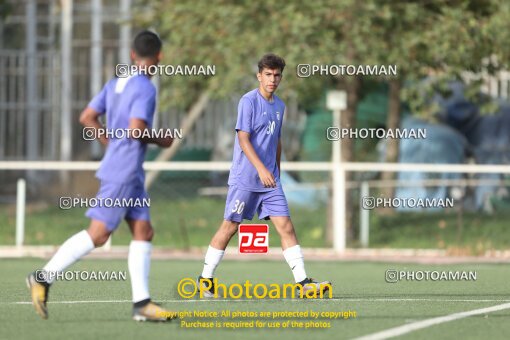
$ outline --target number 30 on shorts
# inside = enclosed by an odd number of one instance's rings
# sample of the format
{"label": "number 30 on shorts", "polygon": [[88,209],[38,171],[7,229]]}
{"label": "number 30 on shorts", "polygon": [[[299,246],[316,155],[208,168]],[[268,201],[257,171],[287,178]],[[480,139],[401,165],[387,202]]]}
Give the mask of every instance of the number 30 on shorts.
{"label": "number 30 on shorts", "polygon": [[236,214],[241,214],[243,211],[245,206],[245,202],[241,202],[240,200],[236,200],[235,203],[234,207],[232,211],[233,212],[238,213]]}

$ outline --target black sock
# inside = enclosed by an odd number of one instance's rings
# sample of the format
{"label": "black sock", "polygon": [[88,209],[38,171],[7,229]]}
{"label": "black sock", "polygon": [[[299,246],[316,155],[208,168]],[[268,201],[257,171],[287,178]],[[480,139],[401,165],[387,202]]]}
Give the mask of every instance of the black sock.
{"label": "black sock", "polygon": [[152,299],[148,298],[137,302],[133,304],[135,308],[141,308],[148,304],[151,300]]}
{"label": "black sock", "polygon": [[297,283],[300,284],[302,286],[304,286],[306,284],[311,282],[312,281],[308,278],[306,278],[302,281]]}
{"label": "black sock", "polygon": [[46,281],[48,274],[46,271],[42,270],[37,270],[35,273],[35,281],[41,284],[47,288],[49,288],[50,284]]}

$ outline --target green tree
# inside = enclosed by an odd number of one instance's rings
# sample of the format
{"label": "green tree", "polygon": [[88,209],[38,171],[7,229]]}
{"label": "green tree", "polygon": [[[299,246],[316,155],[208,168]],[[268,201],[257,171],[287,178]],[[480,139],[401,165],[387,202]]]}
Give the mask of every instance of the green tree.
{"label": "green tree", "polygon": [[[357,62],[365,64],[398,64],[398,76],[385,79],[389,84],[389,100],[386,129],[394,129],[400,126],[401,106],[402,98],[406,99],[415,114],[430,119],[437,113],[437,108],[429,104],[430,97],[437,91],[446,87],[446,83],[452,80],[461,79],[466,71],[481,73],[488,70],[494,73],[502,64],[487,66],[485,62],[490,56],[501,55],[499,44],[495,43],[498,36],[497,29],[488,29],[494,26],[506,32],[500,1],[389,1],[365,1],[363,9],[363,17],[356,21],[361,29],[371,34],[361,36],[366,47]],[[399,139],[389,139],[386,145],[386,162],[398,162]],[[471,82],[468,93],[479,93],[480,82]],[[393,197],[395,192],[391,186],[381,191],[384,196]],[[391,180],[395,178],[395,172],[386,172],[382,174],[382,180]],[[422,79],[433,78],[425,92]],[[504,60],[505,56],[500,56],[498,60]],[[497,14],[500,21],[494,20]],[[407,87],[402,91],[404,82]],[[360,51],[363,47],[358,45]]]}
{"label": "green tree", "polygon": [[[281,90],[284,97],[291,92],[298,95],[300,103],[304,106],[311,102],[316,102],[326,88],[345,89],[348,95],[348,108],[342,115],[342,127],[355,127],[357,104],[360,98],[363,78],[359,76],[299,78],[296,74],[297,64],[340,64],[369,65],[394,64],[398,65],[398,77],[377,80],[388,81],[390,86],[387,128],[397,128],[400,123],[400,101],[405,98],[414,113],[430,118],[437,108],[428,106],[427,97],[448,80],[457,79],[467,70],[477,73],[483,70],[482,61],[493,55],[497,56],[501,68],[508,59],[508,4],[500,0],[401,1],[353,0],[336,1],[332,0],[272,2],[241,0],[195,1],[176,0],[156,3],[144,0],[140,7],[138,22],[156,28],[165,42],[165,63],[178,64],[215,64],[217,73],[212,77],[168,77],[163,79],[163,104],[188,107],[204,92],[220,98],[240,94],[254,87],[257,60],[264,53],[273,52],[283,56],[287,63]],[[354,160],[353,141],[347,138],[342,144],[342,156],[344,161]],[[393,162],[398,160],[398,140],[388,143],[386,160]],[[347,215],[348,237],[352,237],[352,199],[347,195]],[[421,81],[426,77],[434,77],[430,87],[424,90]],[[384,180],[394,178],[392,173],[383,175]]]}
{"label": "green tree", "polygon": [[[177,77],[163,79],[163,97],[167,104],[189,106],[205,90],[215,96],[224,97],[236,93],[240,94],[254,87],[257,60],[265,53],[272,52],[283,56],[287,63],[281,90],[283,98],[292,92],[297,94],[302,104],[316,101],[328,86],[346,89],[348,93],[348,108],[342,117],[342,126],[354,126],[361,79],[357,77],[326,78],[318,76],[300,79],[296,74],[297,64],[352,64],[356,62],[357,51],[353,43],[344,44],[345,36],[360,37],[350,28],[360,6],[356,1],[349,0],[340,2],[329,0],[316,1],[262,2],[243,0],[202,1],[190,2],[182,0],[155,4],[147,1],[142,7],[150,9],[143,12],[140,22],[157,28],[166,45],[164,62],[175,64],[215,64],[218,76],[191,80]],[[343,142],[343,161],[353,160],[353,144],[350,139]],[[352,209],[349,199],[347,212],[350,216]],[[252,80],[246,75],[252,75]]]}

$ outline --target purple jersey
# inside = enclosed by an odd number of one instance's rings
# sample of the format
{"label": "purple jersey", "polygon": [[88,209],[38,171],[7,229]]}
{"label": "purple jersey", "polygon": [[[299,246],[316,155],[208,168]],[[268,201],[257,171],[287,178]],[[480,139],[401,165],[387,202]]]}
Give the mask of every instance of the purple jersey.
{"label": "purple jersey", "polygon": [[[273,94],[273,101],[270,102],[261,95],[257,88],[245,94],[239,102],[237,123],[235,127],[236,131],[244,131],[250,134],[250,140],[257,155],[268,170],[273,173],[278,188],[281,186],[279,172],[277,165],[276,156],[278,144],[281,134],[281,130],[285,105],[282,100]],[[276,188],[266,188],[259,179],[258,174],[255,168],[244,154],[239,144],[239,141],[236,135],[234,149],[233,160],[228,182],[229,185],[237,185],[240,189],[249,191],[260,192],[273,190]]]}
{"label": "purple jersey", "polygon": [[[94,97],[88,106],[102,114],[106,113],[106,126],[108,130],[127,129],[131,118],[136,118],[144,120],[148,128],[152,127],[153,118],[156,101],[156,90],[149,78],[143,75],[135,75],[127,78],[114,78],[107,83],[99,94]],[[144,181],[145,175],[142,167],[145,156],[147,145],[133,138],[124,137],[119,139],[115,138],[109,138],[108,146],[100,167],[96,173],[96,177],[104,181],[122,183],[133,181]],[[119,134],[120,137],[127,134]]]}

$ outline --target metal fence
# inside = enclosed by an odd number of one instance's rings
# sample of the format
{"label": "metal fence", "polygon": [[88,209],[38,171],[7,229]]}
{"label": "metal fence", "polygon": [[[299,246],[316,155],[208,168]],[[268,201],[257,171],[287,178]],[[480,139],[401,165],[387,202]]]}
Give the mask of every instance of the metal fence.
{"label": "metal fence", "polygon": [[[82,160],[100,158],[101,150],[98,145],[85,142],[82,138],[81,127],[78,122],[78,115],[92,97],[108,79],[114,76],[115,64],[128,61],[132,26],[121,19],[130,17],[131,0],[79,1],[26,0],[10,2],[13,12],[0,22],[0,71],[0,160]],[[210,102],[184,144],[184,148],[199,149],[213,149],[216,160],[227,160],[232,156],[221,151],[222,144],[229,150],[230,137],[236,118],[238,96],[223,100]],[[287,103],[288,109],[285,140],[288,157],[294,158],[300,146],[301,133],[304,128],[306,115],[297,108],[297,98],[291,98]],[[187,114],[184,110],[170,109],[156,114],[155,127],[162,126],[176,128],[180,127]],[[11,31],[24,32],[24,41],[15,48],[3,38]],[[154,82],[159,85],[157,77]]]}

